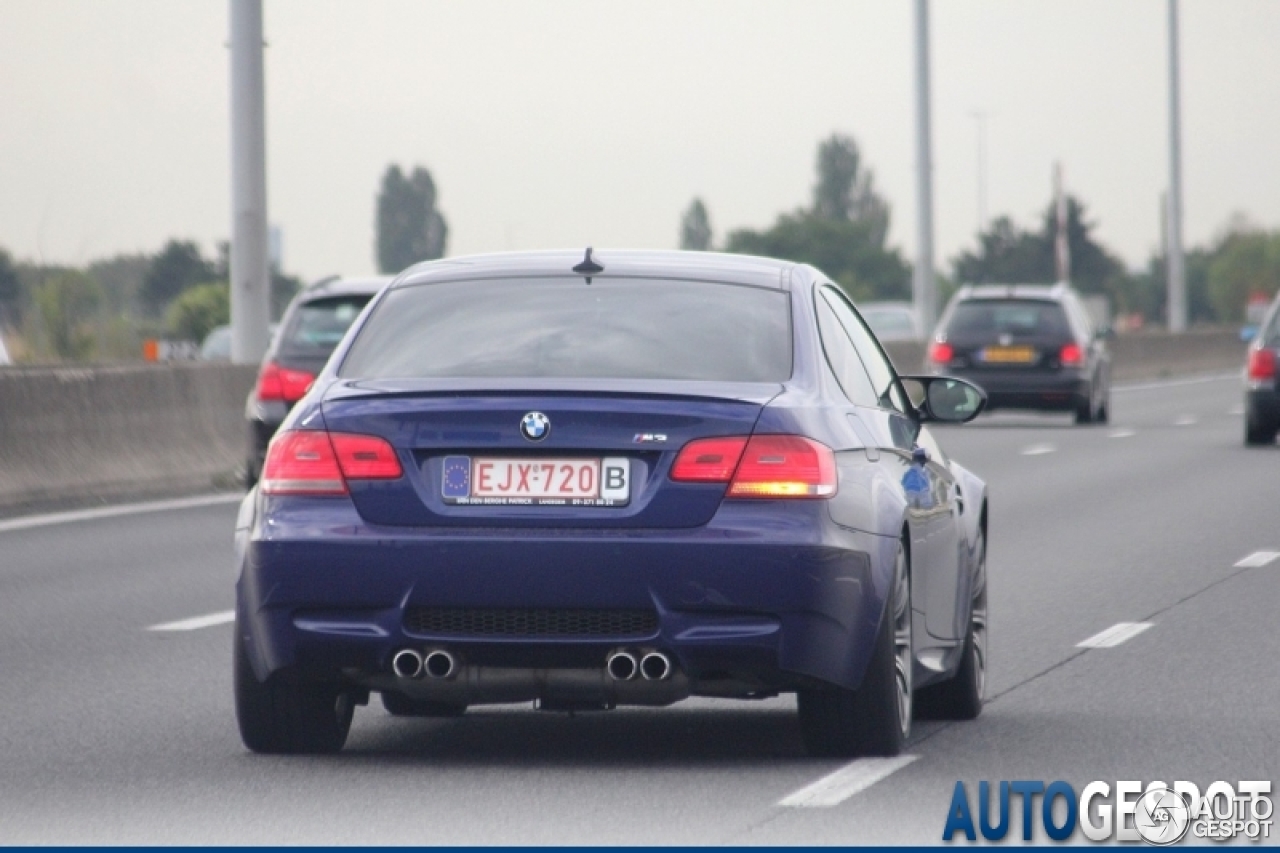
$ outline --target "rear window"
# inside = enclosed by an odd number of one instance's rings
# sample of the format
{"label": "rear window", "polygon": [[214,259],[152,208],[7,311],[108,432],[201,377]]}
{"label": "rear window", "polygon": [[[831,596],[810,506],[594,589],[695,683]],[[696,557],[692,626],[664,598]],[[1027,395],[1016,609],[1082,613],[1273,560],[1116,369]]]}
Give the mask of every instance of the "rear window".
{"label": "rear window", "polygon": [[577,278],[498,279],[413,286],[389,292],[357,335],[339,373],[345,377],[380,378],[469,378],[473,377],[612,378],[782,382],[792,374],[792,343],[789,301],[786,293],[747,286],[676,280],[597,278],[589,285]]}
{"label": "rear window", "polygon": [[1070,333],[1065,311],[1058,303],[1041,300],[1001,300],[981,299],[958,303],[946,328],[947,337],[982,337],[1003,334],[1028,337],[1069,337]]}
{"label": "rear window", "polygon": [[299,305],[289,321],[280,344],[281,352],[293,355],[328,355],[342,339],[349,327],[371,298],[370,295],[359,294],[313,300]]}

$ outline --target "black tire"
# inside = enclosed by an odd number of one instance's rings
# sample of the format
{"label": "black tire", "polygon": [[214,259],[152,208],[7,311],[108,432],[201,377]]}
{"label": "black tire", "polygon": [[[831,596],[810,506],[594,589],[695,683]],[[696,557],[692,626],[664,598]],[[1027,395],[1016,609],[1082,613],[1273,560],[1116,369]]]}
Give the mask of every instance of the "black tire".
{"label": "black tire", "polygon": [[1245,422],[1245,446],[1269,446],[1275,443],[1277,432],[1277,424],[1269,423],[1259,417],[1253,406],[1249,406],[1246,411]]}
{"label": "black tire", "polygon": [[971,601],[968,633],[965,640],[960,666],[952,677],[942,682],[923,688],[917,692],[915,708],[919,719],[945,720],[972,720],[979,716],[985,701],[988,659],[987,616],[987,584],[985,532],[977,543],[978,558],[971,587]]}
{"label": "black tire", "polygon": [[407,717],[440,717],[445,718],[462,716],[467,710],[467,705],[458,705],[413,699],[401,693],[390,691],[384,691],[381,695],[381,701],[387,712],[394,716]]}
{"label": "black tire", "polygon": [[872,654],[861,685],[855,690],[833,686],[800,690],[797,698],[802,735],[808,753],[817,757],[894,756],[900,753],[910,733],[912,714],[912,668],[913,656],[911,634],[910,571],[904,547],[900,544],[893,583]]}
{"label": "black tire", "polygon": [[344,745],[351,725],[354,709],[352,697],[335,685],[291,683],[282,672],[275,674],[265,682],[258,682],[248,659],[238,621],[233,654],[235,706],[238,725],[243,744],[253,752],[269,754],[326,754],[339,752]]}
{"label": "black tire", "polygon": [[1094,419],[1094,413],[1092,399],[1092,391],[1090,394],[1076,402],[1075,411],[1075,423],[1078,425],[1087,425],[1092,423]]}

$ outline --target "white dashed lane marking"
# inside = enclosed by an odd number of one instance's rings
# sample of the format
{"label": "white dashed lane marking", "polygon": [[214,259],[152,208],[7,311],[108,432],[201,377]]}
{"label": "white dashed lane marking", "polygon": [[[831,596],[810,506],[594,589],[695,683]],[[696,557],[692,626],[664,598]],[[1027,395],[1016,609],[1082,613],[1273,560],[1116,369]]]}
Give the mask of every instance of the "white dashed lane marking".
{"label": "white dashed lane marking", "polygon": [[1280,557],[1280,552],[1263,550],[1255,552],[1243,558],[1234,564],[1235,567],[1244,568],[1260,567],[1268,564]]}
{"label": "white dashed lane marking", "polygon": [[212,627],[233,622],[235,618],[235,610],[229,610],[207,615],[150,626],[147,630],[163,632],[189,631]]}
{"label": "white dashed lane marking", "polygon": [[1128,428],[1118,428],[1109,433],[1109,438],[1118,439],[1132,437],[1136,434],[1136,430]]}
{"label": "white dashed lane marking", "polygon": [[1058,449],[1055,445],[1046,443],[1028,446],[1021,451],[1021,455],[1030,456],[1042,455],[1052,453]]}
{"label": "white dashed lane marking", "polygon": [[1193,415],[1180,415],[1174,422],[1174,426],[1190,426],[1195,425],[1198,421],[1197,417]]}
{"label": "white dashed lane marking", "polygon": [[1154,623],[1145,623],[1121,622],[1078,643],[1076,647],[1085,648],[1104,648],[1113,647],[1125,642],[1152,627]]}
{"label": "white dashed lane marking", "polygon": [[866,758],[856,760],[783,798],[777,805],[784,807],[805,808],[818,808],[835,806],[862,791],[916,760],[918,756],[905,755],[892,758]]}

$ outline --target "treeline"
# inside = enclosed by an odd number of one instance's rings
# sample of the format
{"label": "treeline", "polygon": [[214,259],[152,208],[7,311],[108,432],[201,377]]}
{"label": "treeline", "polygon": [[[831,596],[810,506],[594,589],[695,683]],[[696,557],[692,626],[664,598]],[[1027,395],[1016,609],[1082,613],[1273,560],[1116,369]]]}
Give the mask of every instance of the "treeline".
{"label": "treeline", "polygon": [[[856,301],[911,299],[912,268],[898,248],[887,245],[890,205],[875,189],[874,178],[854,139],[837,133],[819,144],[815,167],[816,176],[809,205],[783,214],[767,229],[735,229],[717,246],[707,205],[696,197],[682,215],[679,232],[681,248],[764,255],[813,264],[834,278]],[[1274,295],[1280,287],[1280,230],[1265,230],[1237,217],[1208,245],[1190,249],[1185,256],[1190,319],[1194,323],[1238,323],[1244,318],[1245,306],[1251,294]],[[1107,296],[1113,311],[1162,325],[1166,315],[1165,257],[1157,252],[1141,270],[1129,270],[1118,256],[1097,238],[1098,223],[1090,218],[1084,201],[1069,195],[1067,225],[1072,284],[1083,293]],[[1057,229],[1056,205],[1050,198],[1037,222],[1024,228],[1005,215],[996,219],[978,236],[976,245],[951,259],[949,269],[938,272],[940,295],[944,301],[961,284],[998,283],[1052,283],[1056,278],[1054,246]]]}
{"label": "treeline", "polygon": [[[41,264],[17,260],[0,247],[0,333],[4,333],[12,357],[28,362],[138,359],[146,338],[167,338],[199,342],[212,328],[230,322],[229,245],[220,243],[216,257],[206,257],[193,241],[171,240],[154,254],[121,254],[91,262],[83,267]],[[278,317],[301,284],[298,279],[273,269],[271,290],[273,317]]]}

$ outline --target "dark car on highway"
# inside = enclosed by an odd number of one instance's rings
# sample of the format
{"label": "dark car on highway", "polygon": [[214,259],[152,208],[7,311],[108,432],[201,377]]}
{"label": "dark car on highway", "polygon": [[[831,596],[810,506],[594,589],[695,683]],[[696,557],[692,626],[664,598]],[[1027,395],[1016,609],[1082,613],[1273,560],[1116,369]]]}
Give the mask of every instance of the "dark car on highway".
{"label": "dark car on highway", "polygon": [[927,424],[970,421],[984,406],[980,389],[946,376],[900,377],[842,290],[813,267],[766,259],[703,253],[586,250],[480,256],[421,264],[402,273],[369,306],[272,439],[260,484],[244,500],[237,523],[238,579],[234,652],[235,705],[242,741],[257,753],[330,752],[343,748],[355,709],[376,693],[394,715],[455,716],[476,704],[530,702],[547,711],[603,710],[620,705],[664,706],[692,696],[754,699],[795,692],[805,744],[818,755],[894,755],[903,747],[915,711],[942,719],[973,719],[983,707],[987,671],[986,486],[942,449]]}
{"label": "dark car on highway", "polygon": [[1111,364],[1107,339],[1109,331],[1096,329],[1077,293],[1065,284],[1051,285],[987,285],[962,287],[951,299],[938,324],[926,355],[928,369],[934,373],[965,378],[983,388],[988,398],[987,410],[1018,409],[1073,412],[1077,423],[1106,423],[1110,416]]}
{"label": "dark car on highway", "polygon": [[1280,387],[1277,382],[1277,363],[1280,359],[1280,294],[1278,294],[1269,307],[1247,352],[1245,378],[1245,444],[1250,445],[1273,445],[1280,427]]}
{"label": "dark car on highway", "polygon": [[391,277],[342,278],[333,276],[311,284],[294,297],[287,308],[278,329],[273,323],[273,337],[258,374],[257,380],[246,401],[247,447],[245,470],[246,485],[252,487],[258,480],[268,444],[290,409],[304,394],[354,320],[369,301]]}

